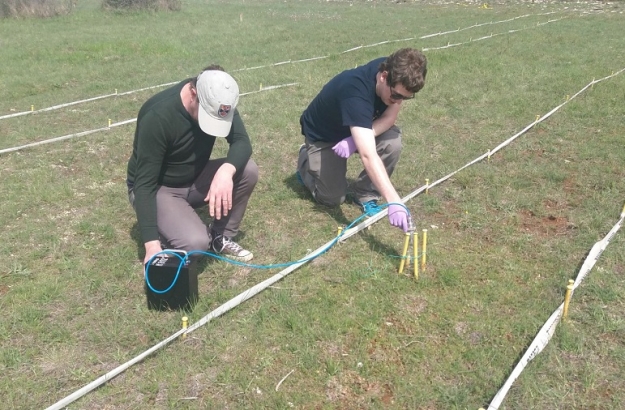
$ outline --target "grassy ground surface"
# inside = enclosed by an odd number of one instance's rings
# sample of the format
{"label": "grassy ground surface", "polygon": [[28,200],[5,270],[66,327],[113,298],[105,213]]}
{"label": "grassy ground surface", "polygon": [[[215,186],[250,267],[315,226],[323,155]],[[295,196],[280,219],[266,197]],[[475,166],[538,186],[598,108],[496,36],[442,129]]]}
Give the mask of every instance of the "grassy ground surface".
{"label": "grassy ground surface", "polygon": [[[479,162],[407,203],[420,230],[428,229],[427,269],[418,280],[396,273],[404,235],[383,220],[312,261],[252,299],[161,350],[70,405],[70,409],[357,409],[361,408],[474,409],[487,406],[547,318],[561,304],[567,279],[574,278],[589,249],[617,222],[625,197],[623,134],[625,73],[594,85],[487,161]],[[448,174],[500,144],[592,82],[625,68],[625,9],[623,3],[509,2],[502,4],[476,2],[294,1],[190,1],[177,13],[104,13],[94,3],[81,3],[73,15],[43,20],[0,21],[0,116],[177,81],[196,74],[207,64],[219,63],[236,77],[244,93],[291,82],[295,85],[243,96],[240,106],[262,174],[237,240],[254,252],[257,265],[295,261],[334,238],[338,228],[361,215],[352,204],[333,211],[315,205],[293,177],[300,143],[298,116],[324,84],[336,73],[407,46],[423,49],[430,63],[426,86],[399,114],[405,148],[393,181],[402,196]],[[183,313],[147,310],[140,261],[142,251],[135,216],[126,199],[125,174],[135,128],[130,125],[0,155],[0,310],[0,394],[7,409],[35,409],[50,406],[179,330]],[[625,258],[623,232],[618,233],[573,297],[568,319],[559,325],[553,340],[514,383],[501,409],[615,409],[625,400],[625,321]],[[158,88],[0,120],[0,150],[102,127],[136,117],[139,107]],[[199,303],[187,314],[192,324],[234,296],[280,271],[244,268],[209,259],[201,266]],[[358,157],[350,160],[350,178],[362,169]]]}

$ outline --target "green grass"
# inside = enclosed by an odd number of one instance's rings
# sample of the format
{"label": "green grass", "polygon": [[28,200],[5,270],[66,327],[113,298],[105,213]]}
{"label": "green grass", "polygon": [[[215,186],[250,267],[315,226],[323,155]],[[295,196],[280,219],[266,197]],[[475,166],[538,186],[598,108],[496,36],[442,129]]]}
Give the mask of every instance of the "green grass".
{"label": "green grass", "polygon": [[[488,405],[547,318],[561,304],[567,280],[574,277],[591,246],[611,229],[623,207],[625,188],[623,133],[625,73],[593,86],[495,155],[464,170],[408,203],[419,230],[428,228],[428,265],[418,281],[396,272],[404,236],[384,220],[334,248],[250,300],[172,344],[72,404],[69,408],[193,409],[198,408],[314,409],[357,408],[474,409]],[[214,62],[233,72],[244,92],[295,81],[299,85],[243,96],[240,105],[262,174],[242,226],[240,242],[254,252],[257,264],[273,264],[298,259],[332,239],[338,229],[360,215],[352,204],[331,211],[315,205],[294,180],[300,113],[333,74],[406,46],[428,49],[429,71],[425,88],[403,108],[398,122],[404,133],[404,151],[393,181],[402,196],[453,171],[501,143],[593,81],[625,67],[624,4],[512,3],[491,6],[379,1],[206,1],[185,2],[179,13],[103,13],[95,3],[81,3],[73,15],[43,20],[9,20],[0,22],[0,116],[112,93],[132,90],[183,79]],[[130,156],[134,124],[0,156],[0,310],[0,394],[7,409],[46,408],[178,331],[182,314],[148,311],[144,294],[136,220],[125,194],[126,159]],[[501,409],[616,408],[625,400],[624,241],[620,231],[574,295],[568,319],[560,324],[552,341],[529,365],[514,384]],[[135,118],[141,103],[157,90],[151,90],[0,121],[0,150]],[[234,296],[278,272],[207,261],[199,278],[200,301],[188,315],[192,324]],[[419,40],[425,35],[528,15],[522,18]],[[416,40],[388,43],[341,54],[354,47],[410,37]],[[327,55],[320,60],[275,66],[270,64]],[[358,158],[350,161],[351,178],[360,171]]]}

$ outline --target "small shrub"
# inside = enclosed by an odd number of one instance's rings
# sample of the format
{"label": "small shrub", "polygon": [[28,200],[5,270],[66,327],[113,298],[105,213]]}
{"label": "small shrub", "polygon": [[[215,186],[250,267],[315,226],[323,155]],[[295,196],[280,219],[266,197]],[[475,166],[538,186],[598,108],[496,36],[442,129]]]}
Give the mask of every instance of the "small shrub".
{"label": "small shrub", "polygon": [[0,18],[21,17],[36,17],[43,18],[68,14],[73,10],[76,5],[76,0],[0,0]]}
{"label": "small shrub", "polygon": [[104,9],[111,10],[140,10],[163,11],[179,11],[181,8],[181,0],[103,0],[102,5]]}

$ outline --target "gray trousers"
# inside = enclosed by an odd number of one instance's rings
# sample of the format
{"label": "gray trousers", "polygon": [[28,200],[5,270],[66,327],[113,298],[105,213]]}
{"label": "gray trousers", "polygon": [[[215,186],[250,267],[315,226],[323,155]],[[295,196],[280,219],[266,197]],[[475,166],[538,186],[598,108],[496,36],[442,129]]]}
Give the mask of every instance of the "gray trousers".
{"label": "gray trousers", "polygon": [[[208,204],[204,200],[208,192],[211,183],[219,167],[225,162],[224,158],[209,161],[191,187],[179,188],[160,186],[156,194],[157,210],[157,225],[159,233],[171,248],[188,251],[209,249],[210,242],[209,229],[194,210]],[[218,220],[214,220],[211,225],[213,230],[228,237],[233,237],[237,234],[250,197],[258,179],[258,167],[251,158],[244,169],[235,175],[233,190],[233,205],[227,216],[223,216]],[[129,192],[129,199],[134,208],[134,193],[131,188]]]}
{"label": "gray trousers", "polygon": [[[346,174],[347,170],[347,159],[337,156],[331,148],[337,143],[313,142],[306,138],[305,145],[300,149],[298,161],[298,170],[306,187],[310,190],[316,201],[327,206],[334,207],[339,205],[345,201],[347,186]],[[398,127],[392,126],[389,130],[376,137],[376,149],[390,178],[399,160],[402,148],[401,137],[401,132]],[[380,195],[364,169],[358,177],[353,186],[354,196],[356,200],[362,203],[372,200],[380,200]]]}

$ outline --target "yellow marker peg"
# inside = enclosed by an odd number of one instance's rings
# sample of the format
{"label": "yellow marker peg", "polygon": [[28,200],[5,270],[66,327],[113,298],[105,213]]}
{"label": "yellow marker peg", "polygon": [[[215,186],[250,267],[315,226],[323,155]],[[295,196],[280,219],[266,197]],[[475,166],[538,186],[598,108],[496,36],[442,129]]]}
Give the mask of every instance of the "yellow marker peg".
{"label": "yellow marker peg", "polygon": [[535,122],[538,122],[539,118],[540,120],[540,115],[536,115],[536,119]]}
{"label": "yellow marker peg", "polygon": [[566,318],[568,314],[568,310],[572,291],[574,286],[574,280],[570,279],[565,292],[565,297],[563,311],[563,318]]}
{"label": "yellow marker peg", "polygon": [[625,204],[624,206],[621,213],[620,217],[624,217],[625,215]]}
{"label": "yellow marker peg", "polygon": [[421,267],[421,271],[424,272],[425,271],[426,259],[427,239],[427,229],[423,229],[422,232],[423,232],[422,245],[422,254]]}
{"label": "yellow marker peg", "polygon": [[[182,327],[183,329],[187,329],[188,327],[188,317],[184,316],[183,318],[182,316]],[[182,336],[182,338],[184,338],[186,337],[186,333],[183,333]]]}
{"label": "yellow marker peg", "polygon": [[111,125],[111,119],[108,119],[108,126],[110,129]]}
{"label": "yellow marker peg", "polygon": [[491,151],[489,150],[488,149],[487,161],[490,162],[491,155]]}
{"label": "yellow marker peg", "polygon": [[31,105],[31,112],[34,111],[34,105]]}
{"label": "yellow marker peg", "polygon": [[259,87],[259,91],[263,90],[262,89],[262,83],[260,83]]}
{"label": "yellow marker peg", "polygon": [[569,101],[570,97],[570,95],[566,95],[566,101]]}
{"label": "yellow marker peg", "polygon": [[340,237],[342,233],[343,229],[342,225],[341,227],[340,225],[337,230],[337,236]]}
{"label": "yellow marker peg", "polygon": [[115,95],[119,94],[118,93],[118,89],[115,89]]}
{"label": "yellow marker peg", "polygon": [[240,22],[242,22],[243,18],[242,13],[240,13]]}
{"label": "yellow marker peg", "polygon": [[419,273],[418,262],[418,233],[414,232],[413,233],[413,256],[414,272],[414,276],[415,280],[418,280]]}
{"label": "yellow marker peg", "polygon": [[429,179],[425,179],[426,185],[426,191],[425,189],[426,194],[429,194]]}
{"label": "yellow marker peg", "polygon": [[408,231],[405,235],[405,237],[403,249],[401,257],[401,260],[398,273],[402,275],[404,267],[405,266],[407,253],[409,245],[410,238],[410,234]]}

